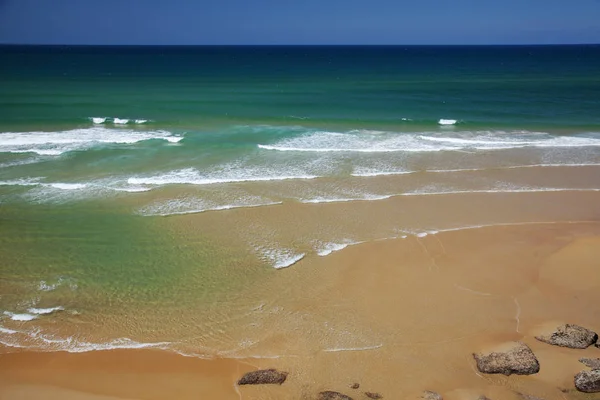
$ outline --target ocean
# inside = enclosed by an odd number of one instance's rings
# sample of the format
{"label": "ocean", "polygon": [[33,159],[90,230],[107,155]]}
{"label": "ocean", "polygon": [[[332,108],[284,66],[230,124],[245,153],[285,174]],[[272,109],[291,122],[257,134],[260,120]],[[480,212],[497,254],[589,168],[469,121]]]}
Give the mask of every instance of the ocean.
{"label": "ocean", "polygon": [[[263,339],[265,327],[287,331],[314,328],[321,323],[278,308],[276,299],[285,297],[286,289],[263,284],[275,273],[301,273],[303,266],[356,244],[393,238],[424,237],[438,232],[492,225],[594,220],[600,215],[594,206],[600,187],[600,45],[577,46],[385,46],[146,47],[0,46],[0,313],[0,353],[22,348],[79,352],[97,349],[158,347],[196,356],[235,355],[252,350]],[[323,348],[370,344],[368,333],[350,335],[321,334]]]}

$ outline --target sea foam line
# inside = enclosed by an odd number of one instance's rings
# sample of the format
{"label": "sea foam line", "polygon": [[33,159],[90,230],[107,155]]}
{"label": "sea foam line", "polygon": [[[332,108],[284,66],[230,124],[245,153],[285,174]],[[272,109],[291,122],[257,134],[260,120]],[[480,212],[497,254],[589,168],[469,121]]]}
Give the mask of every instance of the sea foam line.
{"label": "sea foam line", "polygon": [[202,175],[197,169],[193,168],[184,169],[173,171],[158,175],[143,177],[132,177],[128,178],[127,183],[131,185],[157,185],[180,184],[206,185],[232,183],[251,182],[278,181],[291,180],[305,180],[318,178],[318,176],[312,175],[286,175],[254,176],[238,176],[222,177]]}
{"label": "sea foam line", "polygon": [[361,347],[338,348],[327,349],[324,349],[321,351],[326,352],[337,352],[358,351],[362,351],[373,350],[378,349],[383,347],[383,344],[379,344],[377,345]]}
{"label": "sea foam line", "polygon": [[32,314],[41,315],[45,315],[53,313],[59,311],[64,311],[64,307],[60,306],[56,306],[58,307],[44,308],[29,308],[27,311]]}
{"label": "sea foam line", "polygon": [[33,152],[42,155],[59,155],[69,151],[84,150],[99,144],[130,144],[153,139],[167,141],[171,143],[176,143],[182,140],[184,136],[176,136],[166,131],[142,131],[130,129],[110,129],[100,126],[95,126],[90,128],[61,131],[5,132],[0,134],[0,152],[21,153]]}
{"label": "sea foam line", "polygon": [[357,241],[345,240],[340,243],[336,243],[332,242],[326,243],[321,244],[317,251],[317,255],[323,257],[327,256],[335,252],[345,249],[346,247],[364,243],[364,241]]}
{"label": "sea foam line", "polygon": [[[415,132],[397,133],[391,132],[376,132],[361,130],[355,130],[344,133],[323,131],[307,132],[303,135],[291,138],[284,139],[271,144],[258,144],[258,149],[278,151],[309,152],[348,152],[371,153],[400,152],[428,152],[451,151],[480,150],[501,150],[528,147],[551,148],[562,148],[595,147],[600,146],[600,138],[597,133],[575,136],[558,136],[543,132],[504,132],[492,131],[458,132],[451,136],[443,136],[438,132],[421,133]],[[456,120],[445,120],[448,125]]]}
{"label": "sea foam line", "polygon": [[3,314],[8,316],[13,320],[22,322],[31,321],[38,318],[38,316],[37,315],[27,314],[26,313],[18,314],[7,311],[6,310]]}
{"label": "sea foam line", "polygon": [[558,163],[556,164],[532,164],[524,165],[502,166],[493,166],[482,168],[468,168],[446,169],[435,169],[415,170],[405,171],[407,170],[393,171],[356,172],[351,174],[351,176],[358,177],[374,177],[379,176],[402,175],[422,173],[444,173],[467,172],[513,169],[535,168],[539,168],[584,167],[591,167],[600,166],[600,163],[574,163],[562,164]]}
{"label": "sea foam line", "polygon": [[453,190],[434,192],[412,192],[378,196],[374,195],[369,197],[345,198],[326,198],[304,199],[300,200],[301,203],[310,204],[332,203],[341,202],[375,201],[377,201],[398,197],[429,196],[455,195],[462,194],[490,194],[513,193],[533,193],[556,192],[599,192],[600,188],[532,188],[530,189],[496,189],[474,190]]}
{"label": "sea foam line", "polygon": [[243,208],[253,208],[269,206],[278,205],[283,204],[282,200],[277,202],[271,202],[258,204],[238,205],[230,205],[216,206],[207,208],[186,210],[184,211],[174,211],[158,213],[146,213],[142,211],[140,214],[144,216],[161,216],[165,217],[169,216],[178,215],[194,214],[206,212],[217,211],[229,210]]}

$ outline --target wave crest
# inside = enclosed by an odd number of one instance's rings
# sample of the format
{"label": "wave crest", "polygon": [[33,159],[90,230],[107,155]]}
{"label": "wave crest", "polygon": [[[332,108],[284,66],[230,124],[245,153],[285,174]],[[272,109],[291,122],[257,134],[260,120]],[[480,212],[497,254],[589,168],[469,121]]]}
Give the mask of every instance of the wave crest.
{"label": "wave crest", "polygon": [[33,152],[42,155],[59,155],[69,151],[84,150],[99,144],[131,144],[152,139],[163,140],[173,143],[178,142],[184,138],[165,131],[144,131],[112,129],[101,127],[91,128],[52,132],[12,132],[0,133],[0,152],[19,153]]}

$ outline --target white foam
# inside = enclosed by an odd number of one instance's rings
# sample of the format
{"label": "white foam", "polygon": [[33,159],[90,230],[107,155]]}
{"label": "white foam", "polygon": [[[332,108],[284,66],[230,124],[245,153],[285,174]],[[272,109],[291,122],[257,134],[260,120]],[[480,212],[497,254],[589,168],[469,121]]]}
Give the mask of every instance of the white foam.
{"label": "white foam", "polygon": [[43,155],[59,155],[69,151],[82,150],[101,144],[131,144],[147,140],[156,139],[168,141],[174,143],[180,141],[182,137],[173,135],[169,132],[163,131],[141,131],[122,129],[111,129],[99,126],[89,128],[52,132],[12,132],[0,133],[0,152],[23,153],[31,152]]}
{"label": "white foam", "polygon": [[40,184],[39,181],[40,180],[44,178],[38,178],[18,179],[6,181],[0,181],[0,186],[35,186]]}
{"label": "white foam", "polygon": [[600,188],[509,188],[505,189],[494,189],[472,190],[458,190],[436,191],[418,191],[400,194],[396,196],[426,196],[466,194],[473,194],[518,193],[532,193],[555,192],[599,192]]}
{"label": "white foam", "polygon": [[429,233],[427,232],[419,232],[421,233],[417,233],[416,236],[420,238],[422,238],[428,236]]}
{"label": "white foam", "polygon": [[146,119],[136,119],[133,121],[137,124],[144,124],[148,122],[148,120]]}
{"label": "white foam", "polygon": [[12,335],[17,333],[19,332],[11,329],[5,328],[0,326],[0,332],[3,333],[10,335]]}
{"label": "white foam", "polygon": [[439,119],[438,124],[441,125],[455,125],[458,121],[454,119]]}
{"label": "white foam", "polygon": [[62,338],[44,333],[37,328],[29,331],[15,331],[3,328],[0,328],[0,332],[10,336],[10,340],[1,340],[0,343],[13,347],[34,349],[42,351],[64,351],[72,353],[79,353],[120,349],[131,349],[154,348],[166,350],[170,349],[171,342],[154,342],[150,343],[138,342],[128,338],[121,338],[99,343],[87,342],[74,337]]}
{"label": "white foam", "polygon": [[317,254],[322,257],[328,256],[334,252],[342,250],[349,246],[359,244],[364,242],[360,242],[348,240],[345,240],[340,243],[336,243],[332,242],[326,243],[321,243],[318,248]]}
{"label": "white foam", "polygon": [[49,184],[45,184],[45,186],[49,186],[57,189],[64,190],[77,190],[86,188],[87,186],[86,184],[72,183],[51,183]]}
{"label": "white foam", "polygon": [[361,347],[343,347],[337,348],[323,349],[323,352],[337,352],[358,351],[364,351],[378,349],[383,347],[383,343],[378,345],[369,346]]}
{"label": "white foam", "polygon": [[511,132],[497,131],[428,132],[418,133],[410,133],[378,132],[374,134],[369,131],[359,131],[355,130],[344,133],[323,131],[311,132],[291,138],[284,139],[272,144],[259,144],[258,148],[265,150],[301,152],[348,152],[371,153],[400,152],[427,152],[473,150],[498,150],[528,147],[551,148],[586,147],[600,147],[600,133],[594,133],[566,136],[553,135],[541,132],[515,131]]}
{"label": "white foam", "polygon": [[375,201],[388,199],[394,196],[392,195],[364,195],[364,196],[349,198],[332,198],[318,197],[310,199],[305,199],[301,200],[301,203],[307,203],[311,204],[326,203],[345,202],[364,201]]}
{"label": "white foam", "polygon": [[379,171],[371,169],[365,170],[358,169],[358,170],[363,172],[355,172],[351,174],[351,176],[358,177],[371,177],[382,176],[397,175],[412,174],[418,171],[406,171],[402,170],[398,171]]}
{"label": "white foam", "polygon": [[165,216],[191,214],[213,211],[220,211],[241,208],[251,208],[278,205],[283,202],[264,201],[263,198],[251,196],[238,199],[235,203],[229,204],[218,204],[213,201],[197,198],[177,199],[173,199],[162,202],[155,203],[140,209],[139,214],[145,216]]}
{"label": "white foam", "polygon": [[341,250],[345,248],[350,244],[344,243],[327,243],[322,249],[318,250],[317,254],[323,257],[328,255],[336,251],[337,251]]}
{"label": "white foam", "polygon": [[168,342],[146,343],[137,342],[128,338],[120,338],[104,343],[94,343],[80,342],[73,340],[69,342],[74,344],[64,350],[73,353],[80,353],[94,351],[102,351],[120,349],[132,349],[155,348],[167,348],[170,343]]}
{"label": "white foam", "polygon": [[589,167],[600,166],[600,163],[567,163],[563,164],[559,163],[542,163],[540,164],[510,165],[511,166],[491,166],[483,168],[468,168],[446,169],[438,169],[406,171],[407,170],[387,171],[380,171],[373,169],[367,169],[357,168],[356,172],[352,173],[351,176],[360,177],[367,177],[388,176],[421,173],[444,173],[467,172],[471,172],[493,170],[516,169],[535,168],[558,168]]}
{"label": "white foam", "polygon": [[11,312],[5,311],[4,314],[10,317],[12,320],[17,321],[22,321],[22,322],[26,321],[30,321],[38,318],[38,316],[36,315],[28,314],[22,313],[24,314],[16,314]]}
{"label": "white foam", "polygon": [[41,315],[45,315],[53,313],[59,311],[64,311],[64,307],[60,306],[56,306],[58,307],[44,308],[29,308],[27,311],[32,314]]}
{"label": "white foam", "polygon": [[106,122],[107,118],[105,117],[91,117],[92,122],[95,124],[102,124]]}
{"label": "white foam", "polygon": [[305,253],[296,253],[293,251],[288,249],[274,248],[268,248],[261,247],[257,248],[261,253],[263,259],[271,263],[273,268],[280,269],[287,268],[295,264],[301,260],[305,257]]}
{"label": "white foam", "polygon": [[305,256],[304,252],[300,254],[292,255],[292,256],[280,260],[273,265],[273,268],[278,269],[286,268],[291,266],[302,260]]}
{"label": "white foam", "polygon": [[59,287],[61,283],[59,282],[52,284],[50,284],[45,281],[40,281],[40,282],[38,286],[38,290],[43,291],[52,291]]}
{"label": "white foam", "polygon": [[118,124],[122,125],[127,124],[129,123],[129,119],[126,119],[114,118],[113,121],[114,124]]}
{"label": "white foam", "polygon": [[55,281],[51,283],[43,280],[38,283],[38,291],[54,291],[66,282],[71,290],[77,290],[77,285],[72,278],[66,277],[60,277]]}
{"label": "white foam", "polygon": [[189,168],[173,171],[151,176],[136,176],[128,178],[127,183],[131,185],[151,185],[156,186],[174,184],[208,185],[215,184],[246,182],[277,181],[300,179],[313,179],[318,177],[314,175],[279,175],[275,171],[265,168],[247,169],[241,168],[234,168],[227,166],[221,171],[213,171],[206,173],[202,173],[194,168]]}
{"label": "white foam", "polygon": [[132,187],[116,188],[112,188],[113,190],[125,192],[135,193],[140,192],[144,192],[152,190],[153,189],[148,187],[134,186],[130,186]]}

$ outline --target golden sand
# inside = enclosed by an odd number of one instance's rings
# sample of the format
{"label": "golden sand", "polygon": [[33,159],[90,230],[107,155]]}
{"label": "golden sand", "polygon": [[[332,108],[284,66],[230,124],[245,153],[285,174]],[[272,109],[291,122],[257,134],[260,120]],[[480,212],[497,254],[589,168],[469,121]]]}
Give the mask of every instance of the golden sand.
{"label": "golden sand", "polygon": [[[491,399],[519,399],[521,393],[548,400],[600,398],[575,392],[572,376],[586,368],[577,361],[582,357],[600,357],[600,350],[594,347],[578,350],[556,347],[537,341],[533,336],[564,323],[575,323],[599,332],[600,275],[597,262],[600,258],[600,223],[546,223],[461,230],[353,245],[326,257],[306,259],[288,269],[276,271],[260,284],[246,290],[264,294],[263,323],[253,333],[255,343],[231,359],[201,360],[157,350],[127,350],[99,351],[81,354],[20,352],[0,355],[0,399],[312,399],[322,390],[337,390],[357,399],[364,399],[364,391],[377,392],[387,399],[417,399],[425,389],[442,393],[445,399],[476,399],[483,394]],[[540,373],[529,376],[484,375],[477,371],[471,353],[493,349],[516,340],[529,344],[541,363]],[[260,368],[277,368],[291,373],[284,384],[237,388],[235,382],[245,372]],[[360,389],[349,388],[354,383],[360,383]]]}

